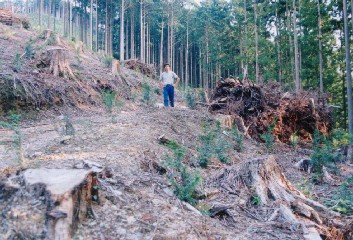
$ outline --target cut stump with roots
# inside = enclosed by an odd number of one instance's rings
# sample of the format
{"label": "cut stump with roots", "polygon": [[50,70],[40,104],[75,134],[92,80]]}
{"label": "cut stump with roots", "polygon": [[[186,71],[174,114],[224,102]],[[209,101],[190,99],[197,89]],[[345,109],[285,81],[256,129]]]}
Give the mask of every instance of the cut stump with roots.
{"label": "cut stump with roots", "polygon": [[278,205],[277,215],[271,217],[271,221],[279,217],[289,223],[293,225],[302,227],[304,234],[304,239],[311,240],[324,238],[325,239],[337,240],[344,239],[345,230],[336,229],[340,227],[328,223],[334,221],[339,222],[339,214],[330,210],[320,203],[307,198],[307,197],[295,188],[285,176],[273,156],[255,159],[245,162],[238,166],[226,168],[223,171],[215,180],[222,187],[230,191],[237,192],[239,197],[238,205],[245,205],[255,198],[259,201],[261,205]]}
{"label": "cut stump with roots", "polygon": [[66,49],[59,47],[54,47],[47,49],[49,64],[49,69],[51,73],[55,76],[70,77],[74,79],[75,77],[71,69],[68,61],[66,57]]}

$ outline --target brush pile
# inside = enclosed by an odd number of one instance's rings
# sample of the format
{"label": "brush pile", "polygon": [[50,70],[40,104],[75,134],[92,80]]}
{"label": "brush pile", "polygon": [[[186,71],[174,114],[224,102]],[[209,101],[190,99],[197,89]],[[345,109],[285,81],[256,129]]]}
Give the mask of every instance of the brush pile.
{"label": "brush pile", "polygon": [[283,91],[278,83],[270,83],[264,87],[261,87],[249,82],[246,83],[230,78],[218,81],[210,106],[210,111],[214,113],[219,113],[233,116],[236,119],[241,119],[246,131],[245,134],[250,136],[255,139],[261,140],[261,135],[268,131],[272,123],[274,125],[272,133],[280,142],[289,143],[294,137],[303,142],[311,142],[313,133],[317,129],[323,134],[327,134],[332,128],[332,119],[330,109],[325,104],[325,100],[317,97],[317,94],[310,92],[304,92],[298,95],[293,93]]}
{"label": "brush pile", "polygon": [[27,18],[21,18],[17,16],[9,10],[8,9],[0,8],[0,23],[1,23],[12,26],[12,25],[17,24],[23,23],[22,24],[24,28],[29,28],[30,24]]}
{"label": "brush pile", "polygon": [[141,62],[136,59],[130,59],[123,62],[125,67],[132,70],[136,70],[139,71],[144,74],[150,77],[156,78],[156,70],[154,66],[155,65],[151,65],[147,64]]}

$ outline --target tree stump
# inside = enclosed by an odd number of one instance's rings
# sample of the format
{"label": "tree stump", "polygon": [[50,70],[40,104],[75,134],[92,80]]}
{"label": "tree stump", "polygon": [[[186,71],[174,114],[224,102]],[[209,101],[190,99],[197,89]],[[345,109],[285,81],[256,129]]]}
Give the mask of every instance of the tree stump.
{"label": "tree stump", "polygon": [[24,178],[28,191],[36,194],[39,185],[44,187],[48,197],[48,202],[53,203],[48,206],[47,215],[47,239],[70,239],[77,226],[78,223],[85,219],[88,213],[92,211],[92,183],[95,177],[92,171],[81,169],[29,169],[24,172]]}
{"label": "tree stump", "polygon": [[12,175],[6,181],[0,181],[0,213],[3,217],[0,226],[0,239],[44,239],[67,240],[71,239],[75,232],[79,223],[89,216],[94,217],[92,206],[92,199],[98,199],[98,195],[97,186],[98,182],[97,175],[102,169],[94,169],[93,167],[89,169],[28,169],[21,173]]}
{"label": "tree stump", "polygon": [[112,72],[113,76],[119,76],[121,73],[120,64],[119,60],[113,59],[112,62]]}
{"label": "tree stump", "polygon": [[283,218],[291,224],[303,226],[304,239],[314,240],[321,235],[326,237],[326,239],[343,239],[343,232],[336,229],[335,227],[326,225],[329,219],[334,219],[340,215],[330,210],[318,202],[312,200],[305,197],[306,196],[296,189],[284,175],[273,156],[256,159],[244,162],[240,166],[227,168],[216,179],[222,187],[239,192],[239,204],[243,205],[249,203],[254,198],[260,199],[261,205],[275,204],[279,205],[279,211]]}
{"label": "tree stump", "polygon": [[47,49],[48,56],[47,57],[49,61],[49,69],[51,73],[55,76],[68,77],[75,78],[75,77],[71,69],[66,57],[66,53],[67,49],[59,47],[52,47]]}
{"label": "tree stump", "polygon": [[83,53],[83,49],[84,45],[82,41],[79,41],[75,43],[75,48],[76,52],[80,55]]}

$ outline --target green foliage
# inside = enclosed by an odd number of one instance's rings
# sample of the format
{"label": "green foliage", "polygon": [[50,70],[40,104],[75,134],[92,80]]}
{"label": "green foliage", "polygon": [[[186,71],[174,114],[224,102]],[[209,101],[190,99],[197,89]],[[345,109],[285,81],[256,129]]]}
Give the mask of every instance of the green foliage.
{"label": "green foliage", "polygon": [[23,28],[28,30],[29,28],[30,30],[30,25],[31,27],[30,22],[28,19],[23,19],[21,23],[22,23]]}
{"label": "green foliage", "polygon": [[313,140],[313,152],[311,156],[312,164],[312,170],[314,174],[314,179],[320,182],[322,181],[323,173],[323,166],[329,167],[330,169],[334,168],[334,163],[339,160],[340,156],[341,157],[340,153],[334,151],[333,148],[333,143],[332,139],[324,137],[326,136],[321,135],[319,131],[315,129]]}
{"label": "green foliage", "polygon": [[196,100],[194,92],[193,93],[191,89],[188,89],[186,93],[186,100],[187,106],[191,109],[196,109]]}
{"label": "green foliage", "polygon": [[112,62],[113,58],[112,56],[108,55],[104,55],[104,62],[106,67],[111,67]]}
{"label": "green foliage", "polygon": [[34,56],[34,49],[32,43],[33,45],[33,41],[31,37],[30,40],[26,43],[25,50],[25,57],[29,59],[33,58]]}
{"label": "green foliage", "polygon": [[229,157],[228,152],[230,148],[229,144],[221,132],[222,131],[219,121],[214,126],[204,123],[202,126],[203,134],[199,136],[199,138],[201,145],[198,149],[199,154],[197,160],[199,164],[202,168],[208,168],[209,160],[213,157],[224,163],[229,162]]}
{"label": "green foliage", "polygon": [[352,214],[353,212],[353,175],[350,176],[350,177],[345,180],[342,184],[339,192],[335,197],[336,203],[334,207],[333,205],[333,209],[338,212],[344,214]]}
{"label": "green foliage", "polygon": [[16,72],[20,72],[22,68],[22,63],[20,54],[17,53],[13,62],[13,70]]}
{"label": "green foliage", "polygon": [[115,106],[116,100],[116,94],[117,96],[116,92],[108,90],[102,92],[103,102],[107,108],[110,113],[112,113],[113,107]]}
{"label": "green foliage", "polygon": [[75,135],[75,130],[72,122],[68,115],[65,115],[64,118],[65,125],[64,130],[64,135],[73,136]]}
{"label": "green foliage", "polygon": [[22,155],[21,152],[22,139],[20,125],[21,119],[21,115],[14,111],[10,111],[8,115],[5,119],[5,121],[0,121],[0,128],[3,128],[11,130],[15,132],[15,134],[12,138],[12,139],[15,149],[17,149],[18,153],[18,157],[21,164]]}
{"label": "green foliage", "polygon": [[201,90],[199,92],[200,100],[202,103],[206,103],[207,99],[206,101],[206,96],[205,91]]}
{"label": "green foliage", "polygon": [[231,136],[233,140],[235,143],[234,149],[239,152],[241,152],[243,148],[243,135],[238,131],[237,127],[233,127],[232,131],[232,135]]}
{"label": "green foliage", "polygon": [[151,100],[151,88],[149,84],[145,83],[142,84],[143,94],[143,100],[146,104],[150,104]]}
{"label": "green foliage", "polygon": [[251,196],[250,200],[251,204],[255,205],[256,206],[262,205],[261,204],[261,199],[258,195],[255,195]]}
{"label": "green foliage", "polygon": [[173,156],[167,156],[166,160],[164,163],[167,167],[171,168],[172,172],[170,179],[172,185],[175,193],[178,198],[193,205],[197,202],[195,195],[195,191],[199,184],[201,183],[202,179],[198,173],[189,171],[185,165],[183,164],[183,160],[185,157],[186,150],[173,140],[166,146],[173,151]]}
{"label": "green foliage", "polygon": [[58,37],[56,33],[54,32],[52,32],[49,37],[46,41],[46,44],[50,46],[53,45],[57,45],[58,43]]}
{"label": "green foliage", "polygon": [[268,151],[272,151],[273,150],[273,146],[275,138],[274,137],[272,133],[272,132],[274,129],[277,119],[275,118],[270,125],[265,133],[261,134],[261,139],[263,140]]}

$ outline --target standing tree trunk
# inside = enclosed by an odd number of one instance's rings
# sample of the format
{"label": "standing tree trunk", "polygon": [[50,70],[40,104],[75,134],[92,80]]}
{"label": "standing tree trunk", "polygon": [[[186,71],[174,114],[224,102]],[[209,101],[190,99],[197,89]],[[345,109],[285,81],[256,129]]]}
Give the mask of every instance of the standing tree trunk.
{"label": "standing tree trunk", "polygon": [[277,51],[277,55],[278,73],[278,80],[281,84],[282,78],[282,70],[281,55],[280,38],[279,22],[280,22],[278,18],[278,8],[277,4],[280,2],[277,0],[276,5],[275,13],[276,17],[276,23],[275,21],[276,27],[276,39]]}
{"label": "standing tree trunk", "polygon": [[188,65],[189,49],[189,20],[187,15],[187,26],[186,31],[187,29],[186,38],[186,51],[185,56],[186,54],[185,59],[185,90],[187,89],[188,85]]}
{"label": "standing tree trunk", "polygon": [[161,33],[160,46],[160,60],[159,58],[160,62],[159,64],[160,66],[160,75],[163,71],[163,37],[164,27],[164,23],[162,19],[161,29]]}
{"label": "standing tree trunk", "polygon": [[143,17],[143,0],[140,0],[140,58],[141,62],[144,62],[144,51],[143,47],[144,41],[144,34]]}
{"label": "standing tree trunk", "polygon": [[294,43],[294,50],[295,70],[295,79],[296,93],[299,93],[301,90],[300,84],[299,67],[299,63],[298,54],[299,56],[298,49],[298,37],[297,26],[296,21],[297,23],[296,12],[296,4],[295,0],[293,0],[293,17]]}
{"label": "standing tree trunk", "polygon": [[50,29],[51,27],[51,18],[52,4],[52,0],[49,0],[48,7],[48,21],[47,28]]}
{"label": "standing tree trunk", "polygon": [[322,50],[322,40],[321,23],[321,13],[320,4],[320,0],[318,0],[317,6],[318,8],[318,29],[319,47],[319,67],[320,85],[320,93],[322,94],[324,90],[323,83],[323,67]]}
{"label": "standing tree trunk", "polygon": [[131,9],[130,18],[131,16],[130,25],[130,33],[131,31],[130,38],[130,49],[131,47],[130,52],[131,58],[135,58],[135,44],[134,40],[135,36],[134,33],[135,35],[134,22],[134,8]]}
{"label": "standing tree trunk", "polygon": [[73,18],[72,13],[73,15],[72,10],[72,4],[71,0],[69,0],[69,38],[70,42],[72,40],[73,32]]}
{"label": "standing tree trunk", "polygon": [[106,7],[105,5],[106,9],[104,10],[106,10],[105,21],[105,53],[108,54],[108,0],[106,0]]}
{"label": "standing tree trunk", "polygon": [[38,19],[39,23],[40,29],[42,29],[42,22],[43,8],[43,0],[40,0],[39,3],[39,13],[38,17],[39,15],[39,21]]}
{"label": "standing tree trunk", "polygon": [[125,13],[124,4],[124,0],[121,0],[121,5],[120,22],[120,49],[119,58],[121,62],[124,61],[124,11]]}
{"label": "standing tree trunk", "polygon": [[90,0],[90,29],[89,27],[90,32],[89,45],[91,50],[93,50],[93,0]]}
{"label": "standing tree trunk", "polygon": [[96,7],[95,11],[97,12],[95,12],[96,18],[96,41],[95,46],[96,44],[96,49],[95,49],[98,53],[98,46],[99,46],[98,42],[99,38],[99,34],[98,23],[99,23],[98,16],[98,0],[96,0]]}
{"label": "standing tree trunk", "polygon": [[244,0],[244,35],[245,39],[244,43],[245,61],[245,65],[243,71],[243,79],[244,81],[247,77],[248,71],[248,46],[247,29],[247,11],[246,6],[247,8],[246,0]]}
{"label": "standing tree trunk", "polygon": [[258,38],[257,21],[257,0],[254,0],[254,22],[255,40],[255,67],[256,79],[256,83],[259,84],[260,82],[259,75],[259,71],[258,54],[259,56],[258,49]]}
{"label": "standing tree trunk", "polygon": [[[346,71],[347,83],[348,113],[348,132],[349,134],[353,134],[353,108],[352,89],[351,68],[350,50],[349,39],[348,23],[347,8],[347,4],[346,0],[343,0],[344,23],[345,46],[346,58]],[[347,157],[348,159],[352,159],[353,151],[352,146],[351,144],[348,148]],[[353,24],[353,18],[352,20],[352,26]],[[353,13],[353,8],[352,11]]]}

